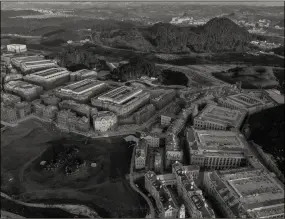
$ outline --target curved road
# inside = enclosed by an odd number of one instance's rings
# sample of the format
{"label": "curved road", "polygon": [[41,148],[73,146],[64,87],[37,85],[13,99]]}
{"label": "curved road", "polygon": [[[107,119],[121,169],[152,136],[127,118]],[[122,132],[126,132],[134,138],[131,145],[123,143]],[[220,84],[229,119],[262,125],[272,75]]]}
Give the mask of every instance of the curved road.
{"label": "curved road", "polygon": [[128,176],[130,176],[129,180],[130,178],[130,183],[131,187],[143,197],[148,204],[150,209],[151,218],[155,218],[155,210],[153,205],[149,198],[135,186],[134,180],[133,177],[133,170],[134,164],[135,152],[136,146],[134,146],[133,151],[131,162],[130,169],[130,175]]}

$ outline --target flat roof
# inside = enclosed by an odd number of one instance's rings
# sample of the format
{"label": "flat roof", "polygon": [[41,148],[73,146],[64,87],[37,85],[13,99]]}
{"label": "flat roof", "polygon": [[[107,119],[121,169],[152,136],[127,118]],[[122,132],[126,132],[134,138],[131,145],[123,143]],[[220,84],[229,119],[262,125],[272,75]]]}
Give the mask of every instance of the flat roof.
{"label": "flat roof", "polygon": [[31,55],[33,56],[26,56],[14,57],[10,60],[14,60],[19,62],[28,61],[26,62],[31,61],[43,60],[45,59],[41,56],[35,55]]}
{"label": "flat roof", "polygon": [[29,89],[37,87],[39,87],[39,86],[32,84],[29,83],[24,81],[16,80],[18,81],[10,81],[4,85],[11,87],[12,88],[26,89]]}
{"label": "flat roof", "polygon": [[[228,170],[222,171],[218,171],[220,178],[226,182],[228,186],[231,190],[239,199],[243,204],[246,209],[253,210],[257,212],[257,214],[265,216],[274,215],[278,212],[280,213],[280,208],[275,205],[284,206],[284,195],[284,189],[270,174],[266,172],[261,169],[245,168],[241,168],[239,169]],[[283,208],[284,213],[284,207]]]}
{"label": "flat roof", "polygon": [[51,68],[43,70],[30,74],[31,75],[35,75],[43,77],[55,74],[59,72],[68,71],[64,68]]}
{"label": "flat roof", "polygon": [[88,79],[87,79],[80,81],[66,86],[60,89],[61,91],[65,91],[79,94],[85,92],[86,92],[94,88],[95,89],[99,86],[103,85],[104,83],[100,81]]}
{"label": "flat roof", "polygon": [[227,151],[242,151],[247,148],[247,143],[242,134],[238,132],[232,131],[226,131],[204,130],[197,130],[192,128],[187,130],[189,134],[187,134],[188,140],[188,141],[192,142],[196,141],[198,145],[198,149],[203,150],[207,150],[208,152]]}
{"label": "flat roof", "polygon": [[196,117],[195,116],[194,120],[201,120],[208,121],[225,125],[231,125],[235,127],[239,126],[243,120],[246,114],[246,112],[242,112],[239,110],[235,110],[210,104],[207,104],[200,114]]}
{"label": "flat roof", "polygon": [[56,64],[51,60],[46,60],[42,59],[44,60],[29,61],[26,61],[26,60],[21,63],[27,66],[27,67],[37,65],[47,64],[51,63],[52,64]]}
{"label": "flat roof", "polygon": [[240,94],[231,95],[224,98],[221,98],[225,101],[233,104],[240,107],[248,109],[253,107],[262,106],[265,104],[259,99],[253,97],[244,93],[238,93]]}
{"label": "flat roof", "polygon": [[130,87],[125,86],[121,86],[121,87],[116,88],[98,97],[99,100],[108,101],[118,104],[121,104],[132,98],[136,96],[140,93],[143,92],[141,91],[143,90]]}

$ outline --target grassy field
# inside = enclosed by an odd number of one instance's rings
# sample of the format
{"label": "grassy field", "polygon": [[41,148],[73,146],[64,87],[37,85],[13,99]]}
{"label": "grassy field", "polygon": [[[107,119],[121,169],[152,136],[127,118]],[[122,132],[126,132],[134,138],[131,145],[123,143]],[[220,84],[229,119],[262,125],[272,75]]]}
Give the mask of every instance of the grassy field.
{"label": "grassy field", "polygon": [[[7,129],[1,136],[1,190],[7,193],[16,195],[27,202],[43,202],[83,204],[87,205],[99,213],[100,216],[107,217],[144,217],[146,212],[144,208],[146,204],[137,193],[133,191],[128,182],[123,178],[127,172],[128,174],[131,155],[131,148],[128,148],[124,143],[123,137],[115,138],[88,140],[84,137],[61,133],[48,124],[44,124],[34,120],[30,120],[25,122],[14,128]],[[71,145],[80,148],[80,156],[88,161],[97,162],[98,167],[94,168],[86,168],[85,172],[81,172],[75,176],[67,177],[63,173],[55,174],[44,172],[39,167],[40,160],[47,160],[51,158],[50,148],[57,145]]]}

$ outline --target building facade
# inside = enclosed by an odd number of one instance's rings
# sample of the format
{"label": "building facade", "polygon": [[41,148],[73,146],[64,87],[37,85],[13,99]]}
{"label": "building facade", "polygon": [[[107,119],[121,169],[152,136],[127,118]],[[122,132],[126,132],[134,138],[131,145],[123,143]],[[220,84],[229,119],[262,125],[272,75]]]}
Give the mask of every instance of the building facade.
{"label": "building facade", "polygon": [[111,130],[115,128],[116,128],[118,121],[117,117],[114,113],[107,111],[100,111],[95,115],[93,117],[93,123],[95,131],[104,132]]}

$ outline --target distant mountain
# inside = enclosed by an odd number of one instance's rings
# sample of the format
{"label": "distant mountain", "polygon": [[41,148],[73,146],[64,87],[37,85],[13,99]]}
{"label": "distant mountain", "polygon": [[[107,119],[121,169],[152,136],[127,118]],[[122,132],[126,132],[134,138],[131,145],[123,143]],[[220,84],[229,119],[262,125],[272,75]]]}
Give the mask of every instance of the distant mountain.
{"label": "distant mountain", "polygon": [[181,27],[177,26],[167,23],[159,23],[155,24],[148,29],[148,33],[145,33],[146,38],[151,42],[158,52],[184,52],[188,51],[199,52],[209,52],[232,51],[243,51],[247,46],[251,39],[251,35],[247,31],[236,24],[228,18],[216,18],[209,20],[205,25],[197,27]]}

